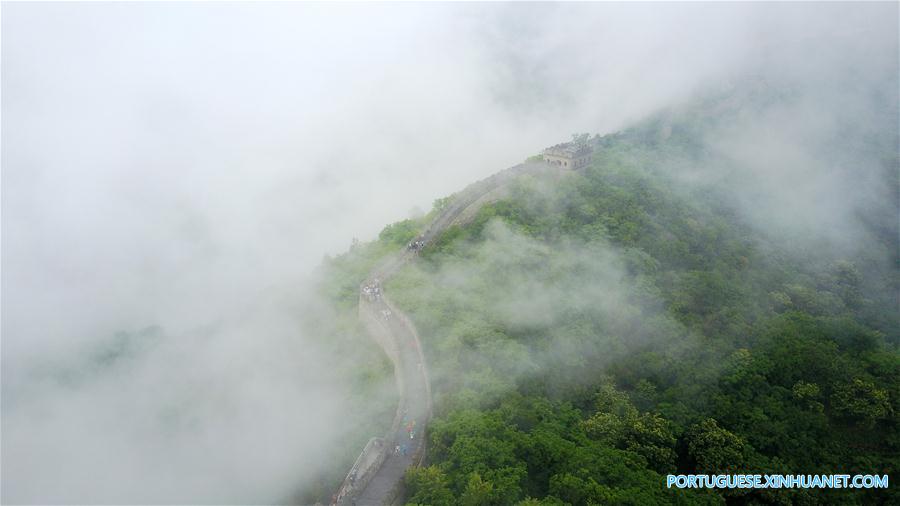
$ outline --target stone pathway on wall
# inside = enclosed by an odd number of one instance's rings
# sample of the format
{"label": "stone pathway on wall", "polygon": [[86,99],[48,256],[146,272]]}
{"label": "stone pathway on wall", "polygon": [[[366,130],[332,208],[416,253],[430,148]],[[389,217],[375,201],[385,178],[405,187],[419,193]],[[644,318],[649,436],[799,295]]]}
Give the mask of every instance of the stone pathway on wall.
{"label": "stone pathway on wall", "polygon": [[[364,476],[351,476],[356,470],[352,470],[337,493],[335,504],[365,506],[389,504],[402,497],[402,482],[407,468],[418,465],[424,460],[426,448],[426,427],[431,415],[431,394],[427,368],[421,348],[421,343],[412,321],[393,305],[385,293],[379,300],[371,301],[366,297],[360,296],[359,315],[369,333],[383,349],[394,364],[394,371],[400,393],[400,404],[391,430],[383,439],[385,444],[368,446],[357,462],[381,462],[377,469],[368,470]],[[484,197],[520,174],[544,172],[555,169],[543,163],[527,163],[512,167],[471,185],[455,196],[450,203],[433,221],[422,236],[427,246],[442,232],[459,220],[461,216],[473,216],[477,208],[491,201]],[[383,284],[406,264],[416,258],[415,252],[403,251],[383,263],[371,272],[364,284],[372,284],[377,279]],[[365,451],[386,451],[382,461],[382,455],[365,455]],[[406,445],[406,454],[396,454],[397,445]],[[415,422],[411,437],[406,425]]]}

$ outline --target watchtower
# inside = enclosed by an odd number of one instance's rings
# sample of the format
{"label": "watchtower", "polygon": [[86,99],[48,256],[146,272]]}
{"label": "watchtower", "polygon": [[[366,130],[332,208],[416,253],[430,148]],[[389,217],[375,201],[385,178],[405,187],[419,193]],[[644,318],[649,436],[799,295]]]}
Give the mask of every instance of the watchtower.
{"label": "watchtower", "polygon": [[571,169],[579,169],[585,167],[590,163],[592,151],[591,147],[585,144],[577,144],[573,142],[566,142],[546,148],[543,152],[543,159],[545,163]]}

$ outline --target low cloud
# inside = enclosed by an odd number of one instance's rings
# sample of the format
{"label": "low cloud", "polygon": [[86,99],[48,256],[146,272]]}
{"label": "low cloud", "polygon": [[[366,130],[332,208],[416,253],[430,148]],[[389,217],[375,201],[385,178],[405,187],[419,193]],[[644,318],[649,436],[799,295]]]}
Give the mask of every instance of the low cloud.
{"label": "low cloud", "polygon": [[[296,316],[320,303],[309,275],[324,255],[343,251],[354,237],[373,238],[382,226],[509,165],[577,131],[609,133],[712,84],[758,74],[781,83],[819,83],[800,112],[810,117],[798,126],[831,125],[829,112],[852,98],[833,90],[896,90],[896,4],[711,5],[509,4],[162,4],[8,4],[3,7],[2,142],[2,292],[3,502],[274,502],[315,481],[317,463],[327,461],[349,431],[346,371],[363,358],[339,353]],[[726,135],[715,142],[751,170],[779,179],[778,164],[789,160],[812,176],[820,160],[794,148],[794,138],[751,129],[739,143]],[[123,331],[135,335],[154,327],[154,345],[135,348],[131,357],[100,366],[90,358]],[[833,196],[845,176],[811,183],[793,215],[815,221],[822,191]],[[849,209],[835,204],[831,218],[844,230]],[[780,154],[772,163],[751,147],[758,145]],[[859,81],[848,87],[832,86],[835,77]],[[771,118],[786,128],[794,124],[773,112]],[[59,371],[77,371],[75,383]]]}

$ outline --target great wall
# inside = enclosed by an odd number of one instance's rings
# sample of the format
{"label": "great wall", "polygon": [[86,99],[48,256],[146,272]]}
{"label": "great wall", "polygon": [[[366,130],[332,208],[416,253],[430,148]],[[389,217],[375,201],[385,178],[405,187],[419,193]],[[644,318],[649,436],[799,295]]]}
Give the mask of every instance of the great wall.
{"label": "great wall", "polygon": [[[384,436],[371,438],[351,468],[334,498],[333,504],[366,506],[391,504],[403,498],[403,478],[407,469],[421,464],[425,459],[427,426],[432,414],[432,401],[429,375],[419,335],[412,321],[391,302],[387,294],[382,291],[378,298],[363,294],[362,286],[383,285],[403,267],[418,256],[417,250],[404,249],[381,263],[371,271],[361,286],[358,309],[359,318],[370,337],[376,341],[393,364],[395,377],[400,399],[391,428]],[[560,168],[551,164],[539,162],[527,162],[504,170],[470,185],[453,196],[450,201],[431,222],[421,237],[426,248],[443,232],[453,225],[461,225],[471,220],[482,206],[503,197],[510,181],[519,175],[560,172]]]}

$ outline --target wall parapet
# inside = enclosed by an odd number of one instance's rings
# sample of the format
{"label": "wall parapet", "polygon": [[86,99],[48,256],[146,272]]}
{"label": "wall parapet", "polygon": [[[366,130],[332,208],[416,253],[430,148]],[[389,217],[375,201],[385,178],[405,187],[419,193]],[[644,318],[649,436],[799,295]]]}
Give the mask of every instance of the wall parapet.
{"label": "wall parapet", "polygon": [[334,500],[338,504],[342,504],[359,492],[365,488],[374,476],[387,456],[387,446],[386,442],[383,438],[373,437],[368,441],[363,450],[352,466],[345,479],[344,484]]}

